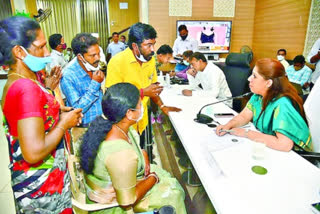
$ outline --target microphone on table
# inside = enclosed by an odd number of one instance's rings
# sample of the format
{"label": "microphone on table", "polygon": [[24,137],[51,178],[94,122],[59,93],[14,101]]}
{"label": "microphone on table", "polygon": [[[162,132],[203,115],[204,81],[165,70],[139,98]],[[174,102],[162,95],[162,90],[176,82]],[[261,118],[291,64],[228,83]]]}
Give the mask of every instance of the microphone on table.
{"label": "microphone on table", "polygon": [[212,122],[213,120],[214,119],[209,116],[204,114],[201,114],[201,112],[205,107],[216,104],[230,100],[242,98],[244,97],[252,94],[252,92],[249,92],[238,96],[226,98],[226,99],[221,100],[211,103],[207,104],[202,107],[198,113],[196,118],[193,120],[199,123],[207,124]]}

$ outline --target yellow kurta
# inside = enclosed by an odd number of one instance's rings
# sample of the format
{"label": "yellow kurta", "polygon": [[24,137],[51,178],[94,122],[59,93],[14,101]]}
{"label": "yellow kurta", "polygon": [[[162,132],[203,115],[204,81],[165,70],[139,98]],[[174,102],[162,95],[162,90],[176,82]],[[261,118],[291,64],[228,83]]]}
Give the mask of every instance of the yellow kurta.
{"label": "yellow kurta", "polygon": [[[127,82],[132,84],[136,86],[140,90],[141,88],[145,88],[149,86],[153,83],[157,82],[157,75],[154,57],[149,61],[141,65],[137,61],[131,49],[127,47],[127,49],[123,51],[112,57],[108,65],[107,69],[106,88],[108,88],[115,84],[123,82]],[[134,128],[141,134],[145,129],[148,124],[148,110],[147,105],[150,98],[145,96],[142,101],[144,108],[144,112],[143,117]]]}

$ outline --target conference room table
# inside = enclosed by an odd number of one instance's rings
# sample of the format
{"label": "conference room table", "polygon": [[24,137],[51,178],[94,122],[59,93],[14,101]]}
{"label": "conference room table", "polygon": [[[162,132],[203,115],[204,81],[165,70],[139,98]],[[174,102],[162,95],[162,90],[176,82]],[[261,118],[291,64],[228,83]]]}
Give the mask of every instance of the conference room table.
{"label": "conference room table", "polygon": [[[169,118],[183,145],[193,166],[197,173],[205,190],[217,212],[224,214],[236,214],[234,213],[257,214],[264,213],[273,214],[277,213],[281,214],[290,213],[304,214],[313,213],[311,207],[312,203],[320,202],[320,169],[316,167],[292,151],[288,152],[277,151],[266,147],[263,160],[255,160],[252,156],[252,150],[254,142],[246,138],[238,137],[228,134],[220,137],[215,134],[215,128],[211,128],[206,125],[195,122],[194,119],[202,106],[209,103],[216,101],[216,99],[205,95],[188,97],[182,95],[181,91],[188,87],[179,85],[171,85],[171,87],[165,87],[160,96],[165,105],[178,107],[183,110],[180,112],[169,112]],[[237,113],[224,104],[220,103],[212,106],[206,107],[203,112],[223,124],[232,118],[224,118],[220,119],[213,117],[214,113]],[[267,174],[263,175],[257,174],[252,171],[252,167],[256,165],[262,166],[267,169]],[[248,124],[250,129],[254,129],[253,124]]]}

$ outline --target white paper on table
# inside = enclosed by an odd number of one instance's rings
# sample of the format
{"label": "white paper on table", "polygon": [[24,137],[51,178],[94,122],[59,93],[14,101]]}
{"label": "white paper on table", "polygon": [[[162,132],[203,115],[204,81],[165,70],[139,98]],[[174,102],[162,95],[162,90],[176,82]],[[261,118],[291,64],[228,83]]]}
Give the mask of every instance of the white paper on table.
{"label": "white paper on table", "polygon": [[205,160],[210,166],[211,172],[215,178],[225,175],[221,168],[217,162],[208,149],[207,150],[205,145],[204,147],[201,147],[202,153],[205,158]]}
{"label": "white paper on table", "polygon": [[215,141],[213,142],[208,142],[208,144],[207,144],[209,152],[214,152],[222,150],[235,146],[237,146],[244,142],[244,139],[235,136],[227,133],[223,136],[215,138]]}

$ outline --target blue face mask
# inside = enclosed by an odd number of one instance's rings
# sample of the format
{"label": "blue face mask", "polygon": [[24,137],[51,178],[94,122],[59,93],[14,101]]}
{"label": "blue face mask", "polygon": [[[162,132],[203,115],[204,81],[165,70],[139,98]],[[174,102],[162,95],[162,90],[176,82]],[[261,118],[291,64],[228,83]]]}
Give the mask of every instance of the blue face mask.
{"label": "blue face mask", "polygon": [[52,60],[51,57],[37,57],[32,55],[28,53],[24,47],[20,46],[26,53],[27,55],[23,60],[23,61],[29,68],[31,70],[34,72],[37,72],[45,68],[46,66],[46,64],[51,63]]}

